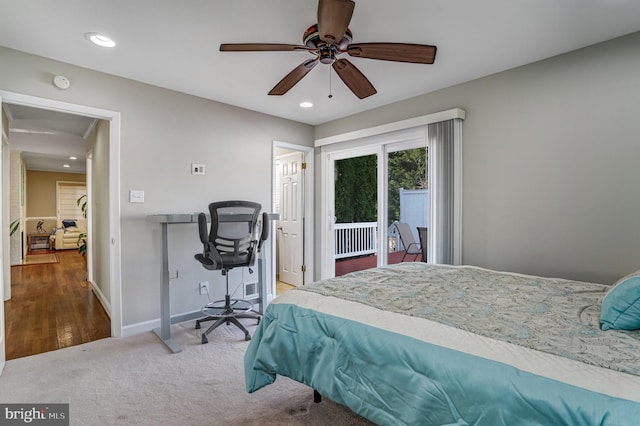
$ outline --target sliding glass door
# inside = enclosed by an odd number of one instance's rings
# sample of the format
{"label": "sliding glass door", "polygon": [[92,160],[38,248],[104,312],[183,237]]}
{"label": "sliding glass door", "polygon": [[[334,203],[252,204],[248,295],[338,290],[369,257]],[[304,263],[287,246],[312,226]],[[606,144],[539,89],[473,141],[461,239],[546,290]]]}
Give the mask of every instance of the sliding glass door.
{"label": "sliding glass door", "polygon": [[427,148],[422,144],[411,143],[389,145],[386,150],[386,162],[387,218],[386,222],[387,238],[387,264],[393,264],[405,261],[426,261],[426,240],[428,236],[429,212],[428,166]]}
{"label": "sliding glass door", "polygon": [[334,276],[336,276],[377,266],[378,238],[377,234],[379,201],[378,192],[378,152],[362,151],[358,150],[341,155],[337,155],[332,163],[334,180],[333,191],[333,241]]}
{"label": "sliding glass door", "polygon": [[[339,276],[351,272],[403,261],[423,261],[418,228],[427,228],[429,220],[429,211],[427,180],[427,156],[426,139],[422,137],[403,141],[336,152],[329,155],[327,173],[334,178],[328,186],[329,212],[329,227],[326,276]],[[397,230],[402,228],[410,229],[402,237]]]}
{"label": "sliding glass door", "polygon": [[[462,264],[462,132],[463,110],[452,110],[445,113],[421,117],[423,125],[394,130],[399,124],[367,129],[342,136],[340,141],[321,140],[321,211],[325,218],[320,223],[320,278],[335,277],[337,256],[342,263],[353,257],[369,257],[367,265],[380,266],[401,262],[416,261],[449,264]],[[345,184],[341,169],[350,162],[344,160],[366,156],[375,157],[375,163],[370,159],[365,172],[355,172],[355,181],[360,183],[369,200],[373,200],[371,187],[376,186],[377,216],[342,218],[340,222],[359,229],[372,228],[366,239],[367,243],[375,240],[375,248],[369,245],[366,252],[345,253],[340,244],[342,237],[337,235],[338,229],[336,214],[336,194]],[[358,211],[355,195],[345,195],[340,202]]]}

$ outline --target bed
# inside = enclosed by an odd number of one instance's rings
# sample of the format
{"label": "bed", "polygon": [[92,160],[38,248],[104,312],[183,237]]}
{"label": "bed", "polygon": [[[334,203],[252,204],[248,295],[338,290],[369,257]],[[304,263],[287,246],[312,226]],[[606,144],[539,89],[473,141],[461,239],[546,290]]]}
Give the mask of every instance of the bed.
{"label": "bed", "polygon": [[269,305],[244,357],[247,392],[254,392],[274,382],[279,374],[304,383],[331,400],[380,425],[507,425],[520,424],[559,425],[634,425],[640,422],[640,271],[623,278],[614,286],[493,271],[477,267],[437,265],[413,262],[366,270],[314,283],[282,294]]}

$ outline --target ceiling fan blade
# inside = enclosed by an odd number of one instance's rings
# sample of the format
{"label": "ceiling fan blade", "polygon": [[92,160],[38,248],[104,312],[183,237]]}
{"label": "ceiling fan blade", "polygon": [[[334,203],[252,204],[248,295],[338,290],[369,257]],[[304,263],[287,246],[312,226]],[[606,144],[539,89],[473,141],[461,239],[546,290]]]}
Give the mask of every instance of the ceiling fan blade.
{"label": "ceiling fan blade", "polygon": [[302,45],[282,44],[256,43],[236,43],[232,44],[220,44],[220,51],[234,52],[255,51],[286,51],[305,50],[309,50],[307,46]]}
{"label": "ceiling fan blade", "polygon": [[363,99],[369,96],[376,94],[377,92],[373,85],[370,82],[352,63],[345,59],[339,59],[334,62],[332,66],[335,71],[345,84],[358,98]]}
{"label": "ceiling fan blade", "polygon": [[437,46],[403,43],[360,43],[358,44],[350,44],[347,49],[347,53],[351,56],[356,57],[382,60],[424,64],[434,64]]}
{"label": "ceiling fan blade", "polygon": [[354,1],[350,0],[319,0],[318,7],[318,34],[321,40],[331,43],[338,43],[342,38],[346,32],[352,16],[355,5]]}
{"label": "ceiling fan blade", "polygon": [[314,58],[306,61],[294,69],[272,88],[268,95],[283,95],[286,93],[294,86],[309,72],[315,67],[318,62],[318,58]]}

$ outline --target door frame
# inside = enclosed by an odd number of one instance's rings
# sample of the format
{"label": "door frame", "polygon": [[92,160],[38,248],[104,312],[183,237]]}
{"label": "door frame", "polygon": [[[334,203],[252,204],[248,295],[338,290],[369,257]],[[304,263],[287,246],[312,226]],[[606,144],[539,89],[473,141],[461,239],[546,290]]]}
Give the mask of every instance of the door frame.
{"label": "door frame", "polygon": [[[109,217],[109,226],[110,248],[109,252],[110,300],[108,312],[111,320],[111,336],[116,337],[122,337],[121,263],[120,192],[120,138],[121,116],[119,112],[28,95],[0,90],[0,105],[7,103],[86,116],[109,121],[109,205],[107,209]],[[3,275],[10,266],[9,258],[4,254],[0,267]],[[0,359],[4,363],[5,356],[4,339],[4,332],[0,340]],[[2,182],[2,197],[9,189],[8,182]],[[4,248],[4,242],[8,237],[8,229],[3,229],[1,233]],[[4,311],[1,316],[0,323],[4,323]],[[11,283],[0,282],[0,287]],[[3,223],[7,220],[3,211]],[[0,294],[4,291],[1,287]],[[88,258],[88,262],[93,260]]]}
{"label": "door frame", "polygon": [[[0,111],[0,186],[2,190],[0,194],[0,223],[2,227],[2,232],[0,232],[0,294],[2,297],[0,307],[0,374],[2,373],[6,360],[5,341],[6,337],[4,315],[4,301],[10,298],[10,286],[5,293],[5,286],[6,276],[10,277],[10,266],[8,271],[6,271],[4,264],[10,264],[10,257],[6,254],[10,252],[9,235],[8,227],[10,222],[9,199],[9,194],[5,189],[9,174],[8,170],[9,162],[9,152],[8,135],[5,131],[3,113]],[[0,110],[2,109],[2,100],[0,97]]]}
{"label": "door frame", "polygon": [[[279,141],[272,141],[272,181],[271,185],[272,191],[272,199],[271,210],[275,212],[276,175],[277,171],[276,166],[277,149],[292,151],[303,152],[303,160],[306,164],[306,170],[304,174],[303,196],[301,200],[303,206],[302,210],[304,219],[303,234],[303,264],[306,268],[303,274],[303,285],[313,282],[316,279],[314,273],[315,254],[314,253],[314,189],[314,147]],[[272,285],[271,294],[274,298],[276,294],[276,279],[277,265],[276,260],[277,248],[276,239],[274,236],[271,240],[271,253],[274,253],[271,260],[271,269],[272,271],[271,278]]]}

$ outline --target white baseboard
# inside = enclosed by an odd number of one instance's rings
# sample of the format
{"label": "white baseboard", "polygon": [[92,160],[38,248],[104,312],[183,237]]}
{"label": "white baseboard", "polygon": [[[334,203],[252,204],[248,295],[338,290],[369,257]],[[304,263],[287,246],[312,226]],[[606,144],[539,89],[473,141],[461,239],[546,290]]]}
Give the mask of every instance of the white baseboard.
{"label": "white baseboard", "polygon": [[[122,337],[125,337],[151,331],[155,328],[160,327],[161,321],[159,317],[157,319],[146,321],[124,326],[122,328]],[[202,317],[203,315],[199,309],[195,311],[172,315],[171,318],[171,323],[174,324]]]}
{"label": "white baseboard", "polygon": [[94,293],[97,297],[109,317],[111,318],[111,307],[109,302],[105,297],[101,290],[94,281],[90,281],[91,286]]}

